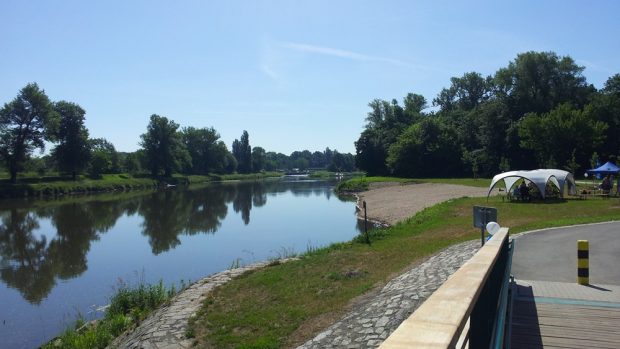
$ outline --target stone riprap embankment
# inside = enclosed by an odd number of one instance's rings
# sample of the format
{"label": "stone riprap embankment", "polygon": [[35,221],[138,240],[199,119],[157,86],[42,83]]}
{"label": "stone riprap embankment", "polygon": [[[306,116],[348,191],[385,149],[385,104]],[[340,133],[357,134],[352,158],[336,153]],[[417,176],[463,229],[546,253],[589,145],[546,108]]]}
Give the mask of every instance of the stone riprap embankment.
{"label": "stone riprap embankment", "polygon": [[[208,294],[215,288],[246,272],[267,266],[272,262],[266,261],[247,266],[220,272],[205,278],[193,284],[174,297],[169,304],[159,309],[152,314],[136,328],[115,339],[107,348],[136,349],[183,349],[192,347],[193,339],[187,338],[188,322],[189,318],[197,312]],[[279,262],[287,262],[295,258],[279,260]]]}
{"label": "stone riprap embankment", "polygon": [[463,264],[473,256],[480,246],[480,241],[471,241],[452,246],[434,255],[421,264],[416,266],[392,280],[378,293],[359,304],[338,322],[319,334],[313,339],[298,347],[298,349],[355,348],[376,348],[421,304],[437,289]]}

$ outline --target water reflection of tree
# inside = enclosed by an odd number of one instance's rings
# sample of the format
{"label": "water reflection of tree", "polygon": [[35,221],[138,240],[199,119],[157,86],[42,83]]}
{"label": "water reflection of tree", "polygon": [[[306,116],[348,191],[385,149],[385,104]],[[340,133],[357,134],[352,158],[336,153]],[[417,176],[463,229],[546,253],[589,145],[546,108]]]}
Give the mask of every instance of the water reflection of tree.
{"label": "water reflection of tree", "polygon": [[235,196],[235,188],[230,186],[220,186],[202,190],[185,191],[181,190],[173,190],[158,192],[144,198],[137,213],[144,217],[142,234],[149,237],[149,241],[153,253],[157,254],[167,251],[180,243],[179,235],[183,234],[192,235],[203,232],[210,233],[215,233],[220,226],[222,220],[227,216],[227,208],[226,203],[231,201]]}
{"label": "water reflection of tree", "polygon": [[248,225],[250,221],[250,212],[253,207],[263,207],[267,202],[267,192],[268,188],[272,189],[274,188],[268,185],[273,183],[260,181],[262,182],[251,182],[239,183],[237,186],[236,195],[233,201],[233,208],[236,213],[241,213],[242,219],[245,225]]}
{"label": "water reflection of tree", "polygon": [[1,271],[0,275],[5,283],[10,287],[18,289],[29,302],[38,304],[54,285],[54,280],[50,264],[46,262],[46,248],[47,244],[45,236],[38,238],[33,235],[33,231],[39,227],[37,220],[28,210],[12,209],[3,214],[0,230],[0,253],[2,257],[0,264]]}
{"label": "water reflection of tree", "polygon": [[[267,204],[267,195],[274,196],[288,192],[296,196],[331,195],[330,185],[321,185],[317,188],[316,182],[261,181],[212,185],[205,188],[193,190],[167,190],[145,195],[122,196],[117,200],[90,198],[74,200],[68,203],[38,202],[38,206],[33,208],[31,202],[12,201],[8,207],[2,207],[0,211],[0,276],[7,285],[20,291],[25,299],[37,305],[49,294],[56,282],[56,278],[67,279],[78,276],[88,269],[87,255],[92,243],[114,226],[123,214],[132,215],[137,213],[143,217],[142,234],[147,236],[153,253],[159,254],[180,245],[180,234],[193,235],[201,233],[216,233],[228,212],[228,204],[232,202],[233,210],[240,214],[244,223],[249,225],[251,209]],[[56,235],[34,235],[39,228],[38,218],[48,218],[56,230]]]}
{"label": "water reflection of tree", "polygon": [[180,243],[178,237],[184,230],[185,226],[191,207],[188,202],[182,200],[183,191],[165,190],[154,194],[143,200],[139,208],[138,212],[144,219],[142,225],[143,230],[142,234],[149,237],[149,243],[154,254],[158,254],[176,246]]}
{"label": "water reflection of tree", "polygon": [[188,217],[186,232],[191,235],[203,232],[215,233],[219,229],[222,220],[226,217],[228,210],[226,203],[231,201],[235,193],[235,189],[229,186],[228,187],[214,188],[208,191],[194,191],[188,192],[188,199],[191,203],[191,213],[189,219]]}
{"label": "water reflection of tree", "polygon": [[50,242],[49,249],[50,256],[53,262],[55,271],[61,279],[68,279],[76,276],[86,271],[87,267],[86,253],[90,250],[91,241],[99,239],[97,226],[102,226],[101,231],[106,231],[110,228],[110,224],[115,224],[118,215],[111,216],[102,214],[110,212],[103,210],[97,210],[97,205],[87,205],[74,203],[55,208],[51,216],[52,224],[56,227],[57,231],[56,237]]}
{"label": "water reflection of tree", "polygon": [[[47,296],[54,286],[56,278],[67,279],[75,277],[87,270],[87,254],[93,241],[99,238],[98,233],[106,231],[115,225],[118,218],[124,211],[121,205],[113,202],[90,202],[86,203],[70,203],[65,205],[44,207],[34,210],[26,208],[12,208],[4,212],[0,229],[1,278],[7,285],[20,291],[25,299],[37,305]],[[57,230],[54,238],[49,241],[46,236],[37,237],[32,233],[39,228],[38,217],[49,218]]]}

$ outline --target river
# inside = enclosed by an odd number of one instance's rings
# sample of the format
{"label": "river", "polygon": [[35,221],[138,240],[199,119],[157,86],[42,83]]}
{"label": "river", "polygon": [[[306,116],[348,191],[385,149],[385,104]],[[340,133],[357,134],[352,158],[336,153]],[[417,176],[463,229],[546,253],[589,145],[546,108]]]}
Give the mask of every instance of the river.
{"label": "river", "polygon": [[134,285],[140,282],[155,283],[161,280],[167,285],[187,283],[238,264],[249,264],[270,258],[284,257],[335,242],[347,241],[359,233],[354,202],[338,198],[333,192],[335,182],[286,177],[275,180],[213,184],[198,188],[176,188],[164,190],[93,195],[60,199],[0,200],[0,335],[2,348],[34,348],[54,337],[74,322],[78,314],[88,321],[103,315],[98,308],[107,304],[115,289],[124,284]]}

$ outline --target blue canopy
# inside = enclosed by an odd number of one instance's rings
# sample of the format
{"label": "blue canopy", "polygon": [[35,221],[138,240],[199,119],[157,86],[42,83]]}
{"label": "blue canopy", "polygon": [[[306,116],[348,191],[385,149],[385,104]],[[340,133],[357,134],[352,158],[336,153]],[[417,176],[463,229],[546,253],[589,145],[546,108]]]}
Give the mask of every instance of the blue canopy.
{"label": "blue canopy", "polygon": [[611,174],[616,174],[620,173],[620,168],[616,165],[614,163],[608,162],[597,168],[588,170],[587,172],[591,174],[604,174],[602,175]]}

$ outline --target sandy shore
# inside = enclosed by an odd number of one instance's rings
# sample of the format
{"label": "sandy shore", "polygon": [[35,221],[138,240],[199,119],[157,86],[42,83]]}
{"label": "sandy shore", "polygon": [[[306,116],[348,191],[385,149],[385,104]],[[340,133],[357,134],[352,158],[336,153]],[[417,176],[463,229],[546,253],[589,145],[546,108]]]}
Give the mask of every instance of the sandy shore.
{"label": "sandy shore", "polygon": [[[450,199],[464,197],[477,197],[486,196],[488,188],[484,188],[458,185],[433,183],[411,184],[389,183],[371,183],[368,191],[362,192],[358,194],[358,206],[362,208],[362,201],[366,201],[367,205],[367,214],[369,219],[391,225],[408,218],[425,208]],[[362,218],[363,216],[363,211],[359,211]]]}

